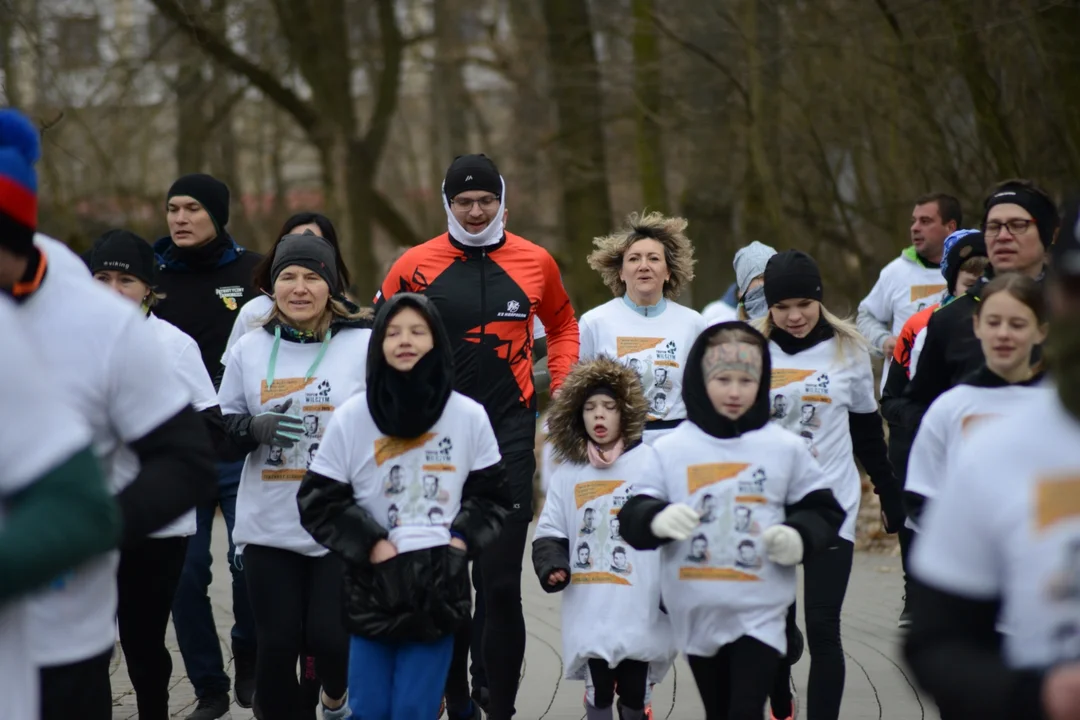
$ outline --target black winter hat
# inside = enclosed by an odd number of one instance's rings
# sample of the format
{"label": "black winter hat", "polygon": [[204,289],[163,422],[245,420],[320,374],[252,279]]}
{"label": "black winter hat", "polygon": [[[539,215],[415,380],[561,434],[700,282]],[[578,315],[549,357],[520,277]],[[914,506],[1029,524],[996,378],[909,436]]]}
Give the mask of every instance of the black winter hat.
{"label": "black winter hat", "polygon": [[959,236],[953,244],[948,246],[947,252],[942,264],[943,276],[947,284],[947,290],[950,294],[954,293],[961,266],[969,259],[973,257],[989,257],[983,233],[979,231],[965,231],[965,234]]}
{"label": "black winter hat", "polygon": [[1034,219],[1041,241],[1045,248],[1049,248],[1053,242],[1060,220],[1057,208],[1047,196],[1024,183],[1014,182],[1006,182],[988,197],[984,203],[983,231],[989,211],[995,205],[1007,203],[1015,204],[1025,209]]}
{"label": "black winter hat", "polygon": [[340,292],[340,279],[337,269],[337,259],[335,251],[329,241],[308,230],[301,234],[286,235],[277,243],[271,268],[271,284],[275,283],[278,276],[285,268],[295,265],[308,269],[316,273],[325,280],[334,296]]}
{"label": "black winter hat", "polygon": [[497,196],[502,196],[502,180],[498,168],[490,158],[483,154],[470,154],[456,157],[447,171],[444,182],[444,191],[447,198],[451,200],[457,195],[463,192],[478,190],[490,192]]}
{"label": "black winter hat", "polygon": [[153,248],[146,240],[132,232],[121,229],[115,229],[107,232],[95,241],[89,256],[89,266],[92,273],[103,271],[117,271],[134,276],[152,288],[157,284],[158,265]]}
{"label": "black winter hat", "polygon": [[820,301],[823,297],[823,286],[820,271],[814,259],[806,253],[794,249],[776,254],[769,259],[764,272],[764,290],[767,303],[770,307],[781,301],[797,298],[807,298]]}
{"label": "black winter hat", "polygon": [[226,184],[207,174],[197,173],[182,176],[174,182],[167,194],[167,201],[176,196],[188,196],[193,198],[205,208],[213,221],[220,234],[229,222],[230,191]]}

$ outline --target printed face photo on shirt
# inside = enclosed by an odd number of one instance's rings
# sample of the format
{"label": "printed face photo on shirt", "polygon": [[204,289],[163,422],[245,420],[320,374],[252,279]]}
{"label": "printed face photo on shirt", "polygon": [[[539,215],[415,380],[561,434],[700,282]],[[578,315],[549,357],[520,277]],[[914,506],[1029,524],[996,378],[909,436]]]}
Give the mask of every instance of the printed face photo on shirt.
{"label": "printed face photo on shirt", "polygon": [[388,527],[392,529],[398,527],[400,523],[400,512],[398,506],[395,504],[391,504],[388,510],[387,519]]}
{"label": "printed face photo on shirt", "polygon": [[813,433],[803,430],[805,431],[800,431],[799,435],[805,442],[813,457],[818,458],[818,452],[814,441],[815,439]]}
{"label": "printed face photo on shirt", "polygon": [[750,507],[741,505],[734,508],[735,523],[734,528],[736,532],[743,533],[749,533],[753,527],[752,510]]}
{"label": "printed face photo on shirt", "polygon": [[708,544],[708,540],[704,534],[698,534],[691,539],[690,551],[686,558],[686,562],[701,564],[707,563],[709,559]]}
{"label": "printed face photo on shirt", "polygon": [[594,508],[585,508],[583,515],[582,526],[579,531],[579,534],[593,534],[596,530],[596,512]]}
{"label": "printed face photo on shirt", "polygon": [[706,494],[702,496],[698,510],[700,517],[700,523],[705,524],[714,522],[716,518],[716,498],[711,494]]}
{"label": "printed face photo on shirt", "polygon": [[628,559],[626,548],[620,545],[615,547],[612,551],[610,570],[615,573],[622,574],[629,574],[632,569]]}
{"label": "printed face photo on shirt", "polygon": [[319,436],[319,416],[315,414],[306,414],[303,418],[304,433],[306,437],[314,438]]}
{"label": "printed face photo on shirt", "polygon": [[771,418],[774,419],[782,419],[786,417],[788,410],[788,401],[786,396],[778,394],[773,399]]}
{"label": "printed face photo on shirt", "polygon": [[268,450],[268,456],[265,464],[268,466],[272,466],[276,467],[283,465],[283,455],[284,451],[283,448],[276,446],[270,446]]}
{"label": "printed face photo on shirt", "polygon": [[439,493],[439,480],[437,476],[431,474],[423,475],[422,481],[423,487],[423,496],[425,500],[437,500]]}
{"label": "printed face photo on shirt", "polygon": [[661,367],[654,370],[654,386],[660,388],[667,388],[668,374],[669,372],[667,368]]}
{"label": "printed face photo on shirt", "polygon": [[404,470],[402,466],[398,465],[394,465],[390,469],[384,484],[384,494],[389,495],[396,495],[404,492]]}
{"label": "printed face photo on shirt", "polygon": [[574,569],[588,569],[592,567],[591,552],[590,546],[585,542],[581,542],[577,547],[575,553]]}
{"label": "printed face photo on shirt", "polygon": [[433,507],[428,512],[428,520],[430,525],[434,526],[445,525],[445,516],[443,510],[438,507]]}
{"label": "printed face photo on shirt", "polygon": [[621,540],[620,529],[620,521],[617,516],[610,518],[609,522],[610,538],[613,540]]}
{"label": "printed face photo on shirt", "polygon": [[640,359],[636,358],[630,358],[628,362],[628,366],[638,374],[639,378],[644,377],[644,368]]}
{"label": "printed face photo on shirt", "polygon": [[761,562],[756,549],[754,542],[750,540],[743,540],[738,543],[736,550],[736,567],[747,569],[757,569],[761,567]]}
{"label": "printed face photo on shirt", "polygon": [[667,408],[666,401],[666,394],[661,392],[656,394],[652,399],[652,410],[654,413],[661,414],[665,412]]}
{"label": "printed face photo on shirt", "polygon": [[804,403],[800,408],[800,417],[799,424],[802,426],[816,428],[820,427],[820,422],[817,416],[817,409],[812,403]]}
{"label": "printed face photo on shirt", "polygon": [[307,467],[309,470],[315,458],[320,444],[318,443],[313,443],[308,447],[307,458]]}

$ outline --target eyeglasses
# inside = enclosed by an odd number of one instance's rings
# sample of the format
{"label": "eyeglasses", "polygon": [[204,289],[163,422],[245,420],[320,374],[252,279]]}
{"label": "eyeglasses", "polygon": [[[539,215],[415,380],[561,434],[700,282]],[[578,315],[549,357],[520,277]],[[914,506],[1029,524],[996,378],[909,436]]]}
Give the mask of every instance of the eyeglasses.
{"label": "eyeglasses", "polygon": [[499,201],[498,196],[487,196],[477,200],[473,200],[459,197],[452,199],[452,205],[457,209],[463,211],[471,211],[474,205],[478,204],[484,210],[488,210],[497,205]]}
{"label": "eyeglasses", "polygon": [[995,221],[988,222],[985,226],[984,234],[986,238],[991,239],[999,236],[1003,228],[1007,228],[1010,234],[1014,237],[1018,237],[1022,235],[1034,224],[1034,220],[1026,219],[1011,219],[1004,223]]}

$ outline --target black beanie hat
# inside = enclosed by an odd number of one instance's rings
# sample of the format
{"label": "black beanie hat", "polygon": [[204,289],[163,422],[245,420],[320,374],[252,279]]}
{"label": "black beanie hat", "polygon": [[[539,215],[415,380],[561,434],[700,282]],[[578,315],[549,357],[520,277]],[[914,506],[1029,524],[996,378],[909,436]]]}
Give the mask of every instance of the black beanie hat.
{"label": "black beanie hat", "polygon": [[189,196],[196,200],[206,209],[219,233],[227,226],[229,219],[230,191],[227,185],[219,180],[207,174],[197,173],[182,176],[174,182],[167,194],[167,201],[177,196]]}
{"label": "black beanie hat", "polygon": [[946,242],[948,249],[941,265],[948,293],[953,295],[961,267],[971,257],[988,257],[985,240],[982,231],[966,231],[956,239],[954,243],[950,245]]}
{"label": "black beanie hat", "polygon": [[154,251],[148,242],[136,234],[126,230],[116,229],[107,232],[95,241],[89,257],[89,265],[92,273],[103,271],[117,271],[134,276],[152,288],[157,284],[157,272],[158,266]]}
{"label": "black beanie hat", "polygon": [[811,256],[801,251],[791,250],[776,254],[769,259],[764,272],[764,288],[767,304],[771,306],[782,301],[797,298],[807,298],[820,301],[823,297],[823,286],[819,268]]}
{"label": "black beanie hat", "polygon": [[1008,203],[1015,204],[1026,210],[1034,220],[1044,248],[1048,248],[1053,244],[1056,231],[1059,225],[1059,214],[1056,206],[1048,197],[1025,183],[1015,182],[1006,182],[989,196],[984,203],[983,232],[990,209],[996,205]]}
{"label": "black beanie hat", "polygon": [[337,271],[336,254],[329,241],[307,230],[302,234],[293,234],[284,236],[277,245],[271,268],[271,284],[275,283],[278,276],[288,266],[300,266],[317,273],[328,285],[333,296],[340,292],[340,279]]}
{"label": "black beanie hat", "polygon": [[502,180],[498,169],[492,160],[483,154],[457,156],[447,171],[444,182],[444,191],[447,198],[451,200],[457,195],[463,192],[477,190],[490,192],[497,196],[502,196]]}

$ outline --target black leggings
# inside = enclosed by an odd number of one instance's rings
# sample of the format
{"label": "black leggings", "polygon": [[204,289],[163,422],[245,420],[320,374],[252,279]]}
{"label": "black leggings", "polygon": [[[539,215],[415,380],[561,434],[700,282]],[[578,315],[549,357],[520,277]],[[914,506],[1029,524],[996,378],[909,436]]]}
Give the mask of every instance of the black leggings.
{"label": "black leggings", "polygon": [[[811,661],[806,704],[808,720],[838,720],[845,682],[845,661],[841,642],[840,621],[841,611],[852,568],[854,547],[850,541],[839,539],[835,546],[807,558],[804,564],[804,602],[806,622],[806,639]],[[785,718],[791,715],[791,702],[790,665],[782,660],[777,669],[770,697],[773,714],[778,718]]]}
{"label": "black leggings", "polygon": [[688,660],[706,712],[706,720],[761,720],[764,707],[780,656],[777,650],[749,636],[742,636],[732,643],[721,647],[717,654],[708,658],[690,655]]}
{"label": "black leggings", "polygon": [[109,720],[113,717],[110,678],[110,666],[113,649],[109,649],[103,653],[89,659],[65,665],[43,667],[40,671],[41,720],[69,720],[75,714],[81,720]]}
{"label": "black leggings", "polygon": [[334,553],[315,558],[284,550],[248,544],[242,555],[257,636],[256,700],[264,720],[292,720],[297,717],[310,716],[311,710],[303,699],[296,671],[298,657],[302,650],[314,657],[318,677],[327,695],[334,698],[344,697],[347,688],[348,636],[342,624],[342,562]]}
{"label": "black leggings", "polygon": [[147,538],[125,548],[121,553],[117,577],[118,587],[118,606],[117,615],[121,645],[125,656],[128,673],[136,696],[138,714],[141,720],[169,720],[169,683],[172,671],[172,657],[166,646],[166,633],[172,605],[185,560],[188,541],[186,537],[168,538]]}
{"label": "black leggings", "polygon": [[[471,637],[463,627],[455,636],[455,648],[446,691],[448,706],[453,711],[460,711],[462,699],[469,694],[465,684],[467,654],[470,643],[474,649],[473,663],[474,685],[482,686],[482,679],[486,678],[490,696],[488,715],[491,720],[508,720],[513,716],[521,669],[525,654],[526,632],[521,595],[521,578],[529,525],[532,518],[532,484],[535,471],[535,457],[532,450],[505,453],[503,458],[516,507],[495,542],[484,551],[474,565],[473,578],[478,598],[482,596],[483,614],[478,612],[472,623]],[[476,646],[481,648],[481,658],[476,658]]]}
{"label": "black leggings", "polygon": [[617,684],[620,703],[630,710],[643,710],[649,671],[649,663],[632,660],[622,660],[615,669],[611,668],[606,660],[590,659],[588,665],[594,688],[594,699],[593,706],[599,709],[611,707],[614,703],[615,690]]}

